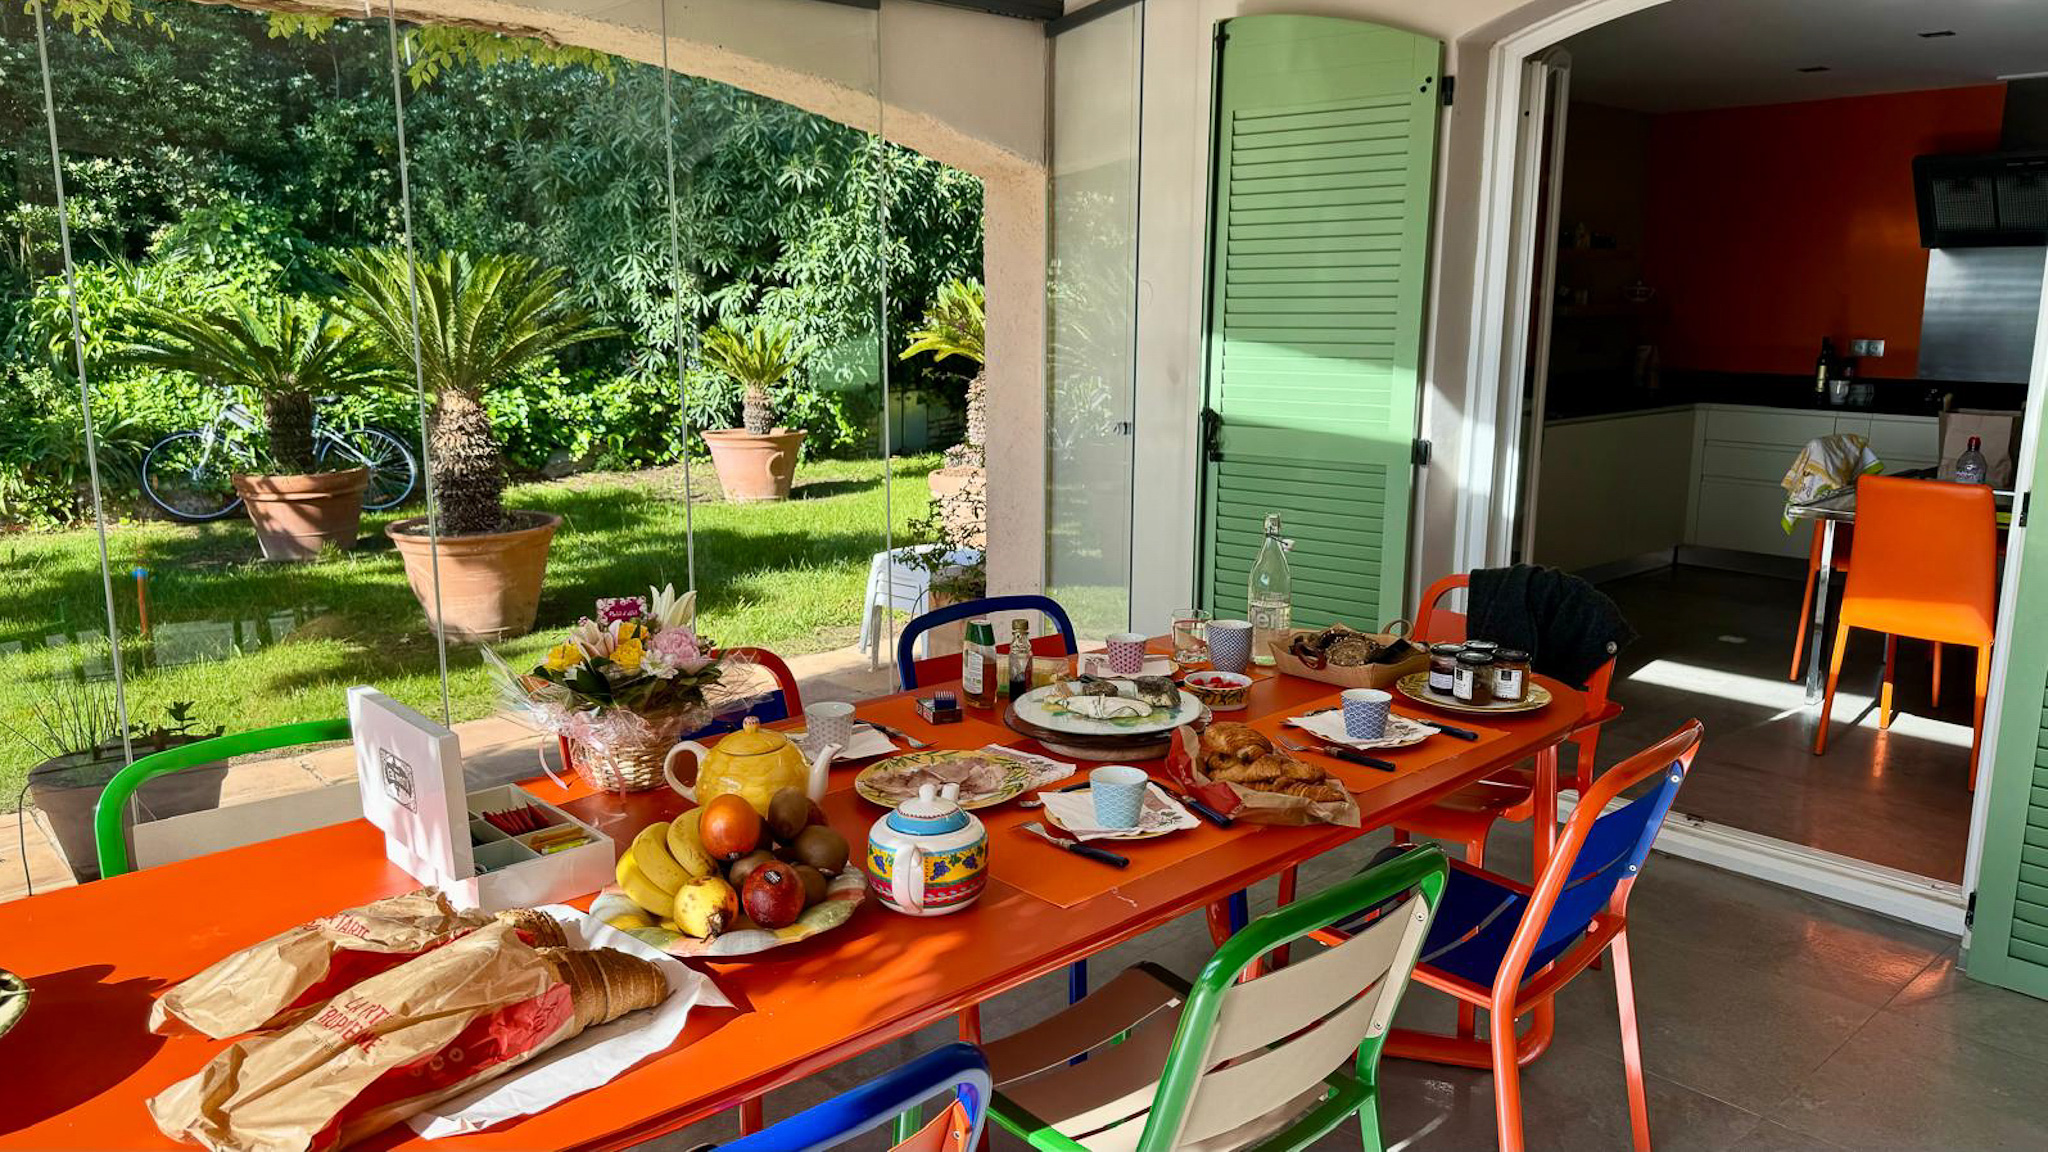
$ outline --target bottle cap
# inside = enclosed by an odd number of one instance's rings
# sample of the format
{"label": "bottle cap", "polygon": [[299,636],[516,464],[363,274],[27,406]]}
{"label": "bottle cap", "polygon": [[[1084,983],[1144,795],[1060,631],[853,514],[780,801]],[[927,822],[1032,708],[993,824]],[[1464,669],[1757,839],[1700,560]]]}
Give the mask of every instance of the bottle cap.
{"label": "bottle cap", "polygon": [[1981,438],[1973,435],[1968,438],[1967,445],[1967,450],[1975,451],[1980,449],[1981,445]]}

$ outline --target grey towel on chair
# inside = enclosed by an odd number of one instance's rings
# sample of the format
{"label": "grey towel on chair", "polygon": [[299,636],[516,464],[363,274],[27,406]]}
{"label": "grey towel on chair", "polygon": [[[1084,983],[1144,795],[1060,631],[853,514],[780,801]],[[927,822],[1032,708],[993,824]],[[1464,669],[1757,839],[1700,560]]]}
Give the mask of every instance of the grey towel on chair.
{"label": "grey towel on chair", "polygon": [[1469,638],[1494,640],[1504,647],[1530,652],[1534,670],[1582,688],[1592,674],[1638,636],[1610,598],[1584,579],[1558,569],[1522,564],[1508,568],[1474,570],[1470,576],[1467,633]]}

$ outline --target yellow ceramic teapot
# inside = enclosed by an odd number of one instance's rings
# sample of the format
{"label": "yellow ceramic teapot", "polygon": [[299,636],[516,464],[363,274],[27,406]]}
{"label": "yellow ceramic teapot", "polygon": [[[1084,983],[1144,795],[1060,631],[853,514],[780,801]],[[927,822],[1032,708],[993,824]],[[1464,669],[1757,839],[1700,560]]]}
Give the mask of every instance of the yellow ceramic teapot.
{"label": "yellow ceramic teapot", "polygon": [[[727,734],[711,750],[691,739],[678,743],[667,755],[663,770],[669,785],[686,798],[700,805],[728,792],[741,795],[765,817],[773,796],[783,788],[794,787],[804,791],[811,800],[822,800],[826,790],[830,764],[841,748],[837,745],[827,746],[808,764],[801,749],[781,732],[760,727],[758,719],[749,715],[740,730]],[[682,784],[675,771],[678,756],[693,755],[698,766],[694,785]]]}

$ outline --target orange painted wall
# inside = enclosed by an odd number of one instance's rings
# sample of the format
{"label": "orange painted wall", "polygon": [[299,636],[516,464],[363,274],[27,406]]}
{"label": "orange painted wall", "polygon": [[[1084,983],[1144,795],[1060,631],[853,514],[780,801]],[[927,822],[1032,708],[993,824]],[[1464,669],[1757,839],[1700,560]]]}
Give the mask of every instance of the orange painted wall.
{"label": "orange painted wall", "polygon": [[1911,377],[1916,371],[1927,252],[1920,247],[1910,164],[1916,154],[1995,150],[2002,116],[2003,84],[1975,87],[1659,115],[1651,121],[1644,247],[1644,280],[1658,290],[1660,355],[1665,368],[1767,373],[1811,373],[1821,337],[1885,339],[1888,353],[1861,365],[1865,376]]}

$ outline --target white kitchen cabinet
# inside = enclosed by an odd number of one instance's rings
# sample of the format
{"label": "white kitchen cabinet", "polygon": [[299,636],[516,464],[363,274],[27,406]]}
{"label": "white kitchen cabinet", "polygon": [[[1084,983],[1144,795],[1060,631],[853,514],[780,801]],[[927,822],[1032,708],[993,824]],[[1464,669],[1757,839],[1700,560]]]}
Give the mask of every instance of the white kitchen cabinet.
{"label": "white kitchen cabinet", "polygon": [[1784,533],[1781,521],[1785,493],[1779,483],[1809,440],[1833,433],[1853,433],[1864,436],[1889,473],[1934,465],[1938,459],[1939,418],[1700,404],[1695,424],[1694,468],[1685,542],[1692,545],[1805,559],[1810,547],[1810,525],[1796,522],[1792,534]]}

